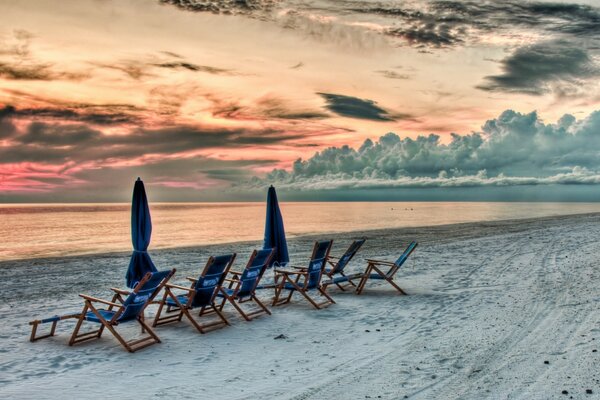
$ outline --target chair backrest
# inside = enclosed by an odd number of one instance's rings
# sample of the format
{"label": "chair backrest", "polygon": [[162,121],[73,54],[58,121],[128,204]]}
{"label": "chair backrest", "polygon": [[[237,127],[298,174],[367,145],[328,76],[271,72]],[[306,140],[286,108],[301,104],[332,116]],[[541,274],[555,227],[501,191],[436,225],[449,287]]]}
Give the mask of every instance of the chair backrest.
{"label": "chair backrest", "polygon": [[254,250],[240,278],[241,285],[237,293],[237,297],[245,297],[253,294],[265,270],[269,265],[275,253],[275,249],[270,249]]}
{"label": "chair backrest", "polygon": [[394,275],[397,271],[404,263],[418,245],[417,241],[412,241],[408,246],[402,254],[396,261],[387,274],[389,276]]}
{"label": "chair backrest", "polygon": [[174,274],[176,269],[156,272],[148,272],[134,287],[132,291],[126,298],[120,311],[115,314],[112,320],[123,322],[137,318],[160,291],[162,288]]}
{"label": "chair backrest", "polygon": [[333,241],[332,239],[328,241],[315,242],[312,255],[307,268],[308,274],[304,287],[306,289],[311,289],[319,287],[326,260],[329,254]]}
{"label": "chair backrest", "polygon": [[223,281],[235,259],[236,253],[231,254],[212,257],[210,257],[203,271],[197,281],[194,287],[193,297],[191,303],[191,307],[199,307],[209,305],[212,303],[216,290],[222,285]]}
{"label": "chair backrest", "polygon": [[366,237],[361,239],[355,240],[353,242],[343,255],[339,259],[330,273],[334,274],[342,272],[344,268],[345,268],[361,247],[365,243]]}

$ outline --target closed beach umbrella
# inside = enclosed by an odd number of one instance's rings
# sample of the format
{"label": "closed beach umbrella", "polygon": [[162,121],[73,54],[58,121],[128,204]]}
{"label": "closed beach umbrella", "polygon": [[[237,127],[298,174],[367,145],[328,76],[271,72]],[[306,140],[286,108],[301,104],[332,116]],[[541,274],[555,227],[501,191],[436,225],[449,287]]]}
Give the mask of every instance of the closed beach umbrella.
{"label": "closed beach umbrella", "polygon": [[280,210],[275,189],[272,185],[268,190],[265,232],[263,249],[276,248],[275,256],[271,263],[271,267],[275,262],[279,265],[286,265],[289,261],[289,257],[282,216]]}
{"label": "closed beach umbrella", "polygon": [[127,286],[133,288],[138,281],[148,272],[156,272],[157,270],[147,252],[150,241],[152,229],[151,219],[147,199],[143,182],[139,177],[134,186],[131,214],[131,228],[133,247],[134,248],[126,276]]}

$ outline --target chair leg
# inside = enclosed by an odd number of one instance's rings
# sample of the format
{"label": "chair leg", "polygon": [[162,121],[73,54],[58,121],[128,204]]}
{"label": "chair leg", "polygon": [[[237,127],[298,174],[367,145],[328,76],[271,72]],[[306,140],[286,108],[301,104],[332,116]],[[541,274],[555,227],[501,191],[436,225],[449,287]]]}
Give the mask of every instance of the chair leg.
{"label": "chair leg", "polygon": [[271,311],[254,295],[253,294],[252,298],[267,314],[271,315]]}
{"label": "chair leg", "polygon": [[228,321],[224,315],[213,303],[212,307],[215,312],[226,325],[230,325],[229,321]]}
{"label": "chair leg", "polygon": [[326,292],[326,291],[321,288],[318,288],[319,292],[325,297],[329,300],[330,303],[334,304],[336,303]]}
{"label": "chair leg", "polygon": [[251,321],[251,320],[237,303],[234,298],[230,297],[226,297],[226,301],[227,299],[229,302],[238,312],[246,321]]}
{"label": "chair leg", "polygon": [[391,285],[403,295],[407,295],[407,293],[402,289],[394,283],[392,279],[386,279]]}
{"label": "chair leg", "polygon": [[139,318],[138,321],[143,328],[157,343],[161,343],[161,341],[159,337],[156,334],[153,329],[150,328],[143,318]]}
{"label": "chair leg", "polygon": [[360,295],[364,289],[366,283],[372,270],[372,264],[368,264],[368,265],[357,287],[356,288],[356,294]]}

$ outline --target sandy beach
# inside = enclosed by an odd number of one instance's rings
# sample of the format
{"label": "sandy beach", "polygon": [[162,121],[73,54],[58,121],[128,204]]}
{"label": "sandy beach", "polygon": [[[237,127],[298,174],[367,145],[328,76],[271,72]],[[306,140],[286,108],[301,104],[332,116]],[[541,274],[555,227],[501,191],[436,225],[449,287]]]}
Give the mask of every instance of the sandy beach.
{"label": "sandy beach", "polygon": [[[420,246],[396,277],[409,296],[401,296],[385,283],[370,283],[362,296],[330,289],[337,304],[317,312],[298,296],[292,304],[272,309],[273,315],[245,323],[230,306],[226,311],[233,325],[201,336],[187,322],[156,328],[163,342],[134,354],[126,353],[108,333],[102,339],[73,347],[66,344],[74,323],[68,320],[59,325],[58,336],[30,344],[28,320],[81,310],[80,292],[107,298],[110,286],[123,286],[130,253],[4,262],[0,264],[4,286],[0,293],[0,398],[14,399],[95,398],[327,399],[563,399],[588,399],[600,397],[600,331],[599,292],[600,214],[581,215],[323,235],[334,239],[333,255],[341,255],[353,237],[368,236],[366,244],[350,266],[351,271],[363,271],[367,257],[394,260],[413,238]],[[258,241],[150,252],[159,269],[178,268],[174,283],[184,283],[184,277],[198,274],[208,255],[236,251],[238,267],[243,264]],[[292,262],[300,266],[307,261],[314,235],[289,241]],[[273,292],[264,291],[261,297],[269,298]]]}

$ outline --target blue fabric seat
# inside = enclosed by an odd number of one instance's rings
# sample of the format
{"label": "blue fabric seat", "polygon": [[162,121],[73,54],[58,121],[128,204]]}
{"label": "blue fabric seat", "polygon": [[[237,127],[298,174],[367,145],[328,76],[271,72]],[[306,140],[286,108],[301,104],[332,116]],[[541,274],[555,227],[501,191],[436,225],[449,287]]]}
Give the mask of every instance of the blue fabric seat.
{"label": "blue fabric seat", "polygon": [[384,280],[388,277],[381,276],[383,275],[375,274],[369,274],[368,278],[371,279],[380,280]]}
{"label": "blue fabric seat", "polygon": [[[114,316],[116,312],[116,311],[112,310],[98,309],[97,310],[102,316],[105,320],[110,321]],[[92,311],[86,313],[85,319],[88,321],[92,322],[101,323],[101,322],[98,318]]]}
{"label": "blue fabric seat", "polygon": [[[327,261],[331,267],[325,267],[324,274],[330,279],[322,283],[325,288],[333,284],[342,290],[349,286],[356,286],[352,280],[361,276],[353,275],[345,275],[344,270],[365,242],[367,238],[362,238],[357,240],[354,240],[344,254],[338,258],[329,256]],[[341,283],[348,283],[345,285],[341,285]]]}
{"label": "blue fabric seat", "polygon": [[[186,305],[188,300],[188,296],[186,295],[177,295],[176,297],[179,302],[183,305]],[[177,303],[171,298],[169,298],[171,297],[167,298],[166,303],[168,306],[174,307],[178,307]]]}

